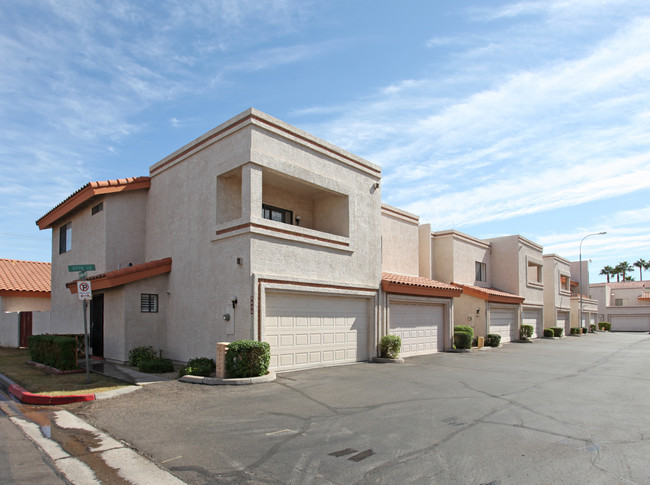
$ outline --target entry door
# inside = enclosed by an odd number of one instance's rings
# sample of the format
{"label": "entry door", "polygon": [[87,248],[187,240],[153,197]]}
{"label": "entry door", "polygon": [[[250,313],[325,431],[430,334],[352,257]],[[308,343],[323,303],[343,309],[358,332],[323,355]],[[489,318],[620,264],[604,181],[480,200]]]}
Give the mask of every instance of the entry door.
{"label": "entry door", "polygon": [[101,357],[103,357],[103,353],[104,349],[103,345],[104,337],[103,333],[104,301],[104,294],[99,294],[97,295],[93,295],[90,306],[90,342],[92,350],[91,355]]}
{"label": "entry door", "polygon": [[33,320],[32,316],[32,312],[20,312],[20,340],[19,347],[28,347],[28,339],[32,334],[32,324]]}

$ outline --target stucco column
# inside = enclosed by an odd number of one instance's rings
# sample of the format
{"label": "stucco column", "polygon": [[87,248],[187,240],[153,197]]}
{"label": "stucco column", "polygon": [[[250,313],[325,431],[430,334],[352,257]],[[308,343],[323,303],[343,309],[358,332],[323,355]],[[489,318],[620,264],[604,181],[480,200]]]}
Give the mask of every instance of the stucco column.
{"label": "stucco column", "polygon": [[262,171],[261,167],[252,163],[248,163],[242,167],[242,216],[244,220],[250,221],[262,218]]}

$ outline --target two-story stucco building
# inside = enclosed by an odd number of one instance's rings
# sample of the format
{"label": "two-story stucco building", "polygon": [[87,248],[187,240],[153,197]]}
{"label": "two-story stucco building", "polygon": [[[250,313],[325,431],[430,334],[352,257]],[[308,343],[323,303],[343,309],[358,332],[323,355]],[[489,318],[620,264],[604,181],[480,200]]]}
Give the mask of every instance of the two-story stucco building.
{"label": "two-story stucco building", "polygon": [[569,261],[555,254],[544,254],[543,259],[544,299],[544,325],[546,328],[555,327],[562,327],[567,335],[569,334],[571,321],[571,267]]}
{"label": "two-story stucco building", "polygon": [[611,323],[611,331],[633,331],[650,332],[650,281],[628,281],[624,282],[598,283],[589,286],[593,299],[597,301],[599,321]]}

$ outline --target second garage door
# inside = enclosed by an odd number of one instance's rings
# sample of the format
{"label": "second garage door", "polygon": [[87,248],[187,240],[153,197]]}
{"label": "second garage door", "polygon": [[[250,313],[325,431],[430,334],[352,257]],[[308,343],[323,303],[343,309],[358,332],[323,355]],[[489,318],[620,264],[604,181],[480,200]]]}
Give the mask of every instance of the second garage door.
{"label": "second garage door", "polygon": [[443,329],[444,313],[442,305],[403,303],[394,302],[390,303],[390,324],[389,333],[400,337],[402,342],[400,355],[404,357],[432,353],[444,350],[444,333]]}
{"label": "second garage door", "polygon": [[501,335],[501,342],[510,342],[519,339],[518,330],[519,332],[517,321],[517,309],[503,308],[490,308],[490,333],[492,333]]}
{"label": "second garage door", "polygon": [[542,311],[538,309],[531,310],[524,310],[522,314],[522,323],[526,325],[532,325],[534,329],[533,333],[533,337],[538,338],[543,336],[543,326]]}
{"label": "second garage door", "polygon": [[619,316],[612,315],[610,318],[612,331],[623,331],[646,332],[650,332],[650,316],[646,316],[640,315],[641,316],[617,315]]}
{"label": "second garage door", "polygon": [[271,357],[270,368],[277,371],[332,365],[368,360],[368,299],[339,296],[327,296],[268,292],[266,300],[266,316],[263,323],[264,329],[264,339],[271,345]]}

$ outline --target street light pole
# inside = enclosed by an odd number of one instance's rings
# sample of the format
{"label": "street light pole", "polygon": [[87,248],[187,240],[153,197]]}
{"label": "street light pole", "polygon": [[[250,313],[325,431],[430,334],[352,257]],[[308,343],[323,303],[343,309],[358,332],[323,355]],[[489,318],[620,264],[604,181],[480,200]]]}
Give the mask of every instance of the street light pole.
{"label": "street light pole", "polygon": [[582,319],[583,307],[583,296],[582,273],[582,266],[581,247],[584,240],[591,236],[608,234],[604,230],[603,232],[593,233],[589,234],[582,238],[579,247],[579,279],[580,295],[580,299],[579,320],[578,325],[581,329],[583,321]]}

